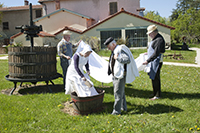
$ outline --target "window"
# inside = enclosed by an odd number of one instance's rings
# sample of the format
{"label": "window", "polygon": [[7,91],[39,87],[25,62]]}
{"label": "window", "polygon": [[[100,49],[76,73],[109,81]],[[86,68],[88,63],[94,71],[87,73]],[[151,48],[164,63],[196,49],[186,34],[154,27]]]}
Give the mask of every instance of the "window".
{"label": "window", "polygon": [[3,22],[3,30],[8,30],[9,28],[9,23],[7,22]]}
{"label": "window", "polygon": [[126,30],[126,37],[128,38],[129,42],[129,47],[146,47],[147,45],[147,43],[148,37],[146,33],[148,31],[145,29],[134,29],[132,30]]}
{"label": "window", "polygon": [[60,0],[55,0],[56,4],[55,2],[56,6],[56,10],[59,10],[60,8]]}
{"label": "window", "polygon": [[117,6],[117,2],[110,2],[109,5],[110,11],[110,15],[111,15],[117,12],[118,11],[117,8],[118,10]]}
{"label": "window", "polygon": [[103,44],[109,37],[113,37],[116,41],[121,38],[121,30],[115,30],[113,31],[102,31],[100,32],[101,38],[101,48],[105,48],[105,45]]}
{"label": "window", "polygon": [[40,10],[36,10],[36,18],[38,18],[42,16],[42,11]]}

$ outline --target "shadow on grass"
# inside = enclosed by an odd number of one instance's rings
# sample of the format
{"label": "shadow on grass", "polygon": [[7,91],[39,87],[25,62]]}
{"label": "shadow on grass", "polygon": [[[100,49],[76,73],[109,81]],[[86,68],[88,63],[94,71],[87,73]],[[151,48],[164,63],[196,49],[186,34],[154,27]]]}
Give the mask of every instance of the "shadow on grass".
{"label": "shadow on grass", "polygon": [[[182,109],[172,106],[171,106],[160,104],[147,105],[147,106],[132,104],[131,103],[127,101],[127,105],[128,109],[127,112],[122,112],[122,114],[141,114],[145,113],[154,114],[158,114],[174,112],[179,112],[183,111]],[[46,85],[40,85],[28,87],[27,88],[25,87],[19,90],[18,93],[22,95],[33,94],[57,93],[62,92],[64,93],[64,86],[60,84],[56,85],[49,85],[50,89],[51,87],[52,92],[50,92],[50,91]],[[139,90],[131,88],[130,89],[131,85],[127,85],[130,86],[126,88],[126,96],[138,97],[143,98],[148,98],[149,94],[153,92],[145,90]],[[96,114],[111,114],[113,107],[114,102],[103,102],[103,110],[99,112],[93,113]],[[185,97],[190,98],[188,97],[194,98],[194,96],[193,94],[178,94],[169,92],[163,92],[163,96],[167,95],[170,96],[165,98],[172,98],[176,97],[181,98]],[[98,88],[105,90],[105,94],[108,93],[113,95],[113,87],[95,87]],[[200,97],[200,94],[196,94],[195,97],[198,98]]]}
{"label": "shadow on grass", "polygon": [[140,105],[131,105],[131,108],[128,108],[128,109],[127,113],[134,114],[141,114],[145,113],[152,114],[161,114],[165,113],[178,112],[182,112],[183,110],[174,106],[170,106],[161,104],[155,104],[146,106]]}
{"label": "shadow on grass", "polygon": [[[131,104],[131,103],[127,101],[127,105],[128,109],[127,112],[122,112],[122,114],[141,114],[145,113],[152,114],[158,114],[174,112],[179,112],[183,111],[183,110],[174,106],[172,106],[161,104],[156,104],[150,105],[150,104],[146,106],[141,105]],[[152,92],[153,91],[143,90],[139,90],[131,88],[129,87],[133,86],[131,84],[127,84],[127,86],[125,89],[126,96],[135,97],[144,98],[148,100],[151,97],[149,97]],[[164,99],[165,98],[173,98],[171,99],[178,98],[183,98],[183,96],[188,97],[186,98],[193,97],[194,99],[194,95],[196,95],[195,99],[196,98],[199,98],[199,94],[180,94],[168,92],[163,92]],[[114,102],[104,102],[103,105],[104,109],[102,113],[111,114],[112,110],[113,110],[113,106]],[[113,87],[109,87],[105,89],[100,87],[98,88],[106,90],[105,91],[105,93],[113,95]],[[165,96],[169,96],[170,97],[165,97]]]}
{"label": "shadow on grass", "polygon": [[[127,84],[125,88],[125,95],[128,96],[132,97],[143,98],[147,99],[152,98],[153,93],[153,89],[152,91],[148,90],[142,90],[134,88],[131,84]],[[186,98],[191,99],[200,99],[200,93],[182,93],[168,92],[160,90],[162,91],[161,94],[162,99],[169,99],[173,100],[178,99],[182,99]],[[105,89],[100,87],[97,88],[103,89],[105,90],[105,94],[108,93],[112,95],[113,95],[113,88],[112,86]]]}
{"label": "shadow on grass", "polygon": [[[200,97],[200,93],[179,93],[162,91],[161,94],[161,98],[164,99],[169,99],[173,100],[178,99],[185,99],[183,98],[192,99],[199,99]],[[153,93],[153,89],[152,91],[148,90],[141,90],[133,88],[126,88],[125,92],[127,96],[129,96],[143,98],[147,99],[152,98]]]}
{"label": "shadow on grass", "polygon": [[[127,106],[128,108],[127,112],[123,112],[122,110],[122,115],[125,114],[142,114],[146,113],[151,114],[161,114],[165,113],[178,112],[182,112],[183,110],[174,106],[170,106],[161,104],[155,104],[146,106],[140,105],[130,104],[132,103],[127,102]],[[113,110],[113,106],[114,102],[105,102],[107,103],[103,103],[104,108],[103,112],[100,112],[106,114],[111,114],[112,110]]]}
{"label": "shadow on grass", "polygon": [[[64,87],[64,85],[62,84],[57,84],[55,85],[51,85],[46,86],[48,85],[43,85],[29,86],[19,88],[18,93],[22,95],[33,94],[40,94],[45,93],[43,94],[48,93],[56,93],[63,92],[63,93],[65,92]],[[99,88],[105,90],[107,90],[107,88],[111,89],[113,87],[96,87],[94,88]],[[50,87],[48,89],[48,86]],[[51,92],[50,90],[51,88]]]}
{"label": "shadow on grass", "polygon": [[[49,85],[50,89],[51,87],[52,92],[50,92],[49,88],[45,85],[39,85],[35,86],[23,87],[18,90],[18,93],[22,95],[33,94],[50,93],[56,93],[63,92],[64,94],[64,86],[62,84],[58,84],[56,85]],[[130,84],[127,84],[125,90],[126,97],[127,96],[141,98],[143,98],[148,99],[152,97],[153,91],[148,90],[144,90],[136,89]],[[199,99],[200,97],[200,93],[179,93],[162,91],[161,93],[162,95],[162,99],[172,99],[170,100],[181,99],[187,98],[190,99]],[[109,94],[113,95],[113,86],[109,87],[111,86],[105,87],[95,86],[95,88],[97,88],[105,90],[105,94]]]}
{"label": "shadow on grass", "polygon": [[[180,51],[178,50],[187,51],[194,51],[192,50],[186,49],[188,50],[184,49],[184,48],[183,44],[173,44],[175,43],[171,44],[171,50],[176,50]],[[182,48],[183,46],[183,50]]]}
{"label": "shadow on grass", "polygon": [[[18,93],[22,95],[33,94],[39,94],[52,93],[56,93],[63,92],[64,94],[64,86],[62,84],[59,84],[55,85],[48,85],[48,86],[46,85],[39,85],[35,86],[21,87],[18,91]],[[47,87],[49,86],[49,88]],[[51,92],[50,90],[51,88]]]}

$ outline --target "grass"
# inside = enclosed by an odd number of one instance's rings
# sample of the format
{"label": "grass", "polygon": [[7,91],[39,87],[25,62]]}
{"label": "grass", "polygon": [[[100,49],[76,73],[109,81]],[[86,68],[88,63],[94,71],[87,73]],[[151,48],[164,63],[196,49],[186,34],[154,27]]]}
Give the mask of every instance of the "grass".
{"label": "grass", "polygon": [[[168,57],[164,57],[164,62],[173,62],[184,63],[188,63],[195,64],[196,51],[189,50],[187,51],[182,50],[178,49],[174,50],[165,50],[167,51],[163,54]],[[131,51],[133,55],[133,57],[136,59],[141,53],[145,53],[148,51],[145,49],[131,49]],[[110,57],[108,56],[112,53],[108,50],[103,50],[97,53],[101,56],[105,56]],[[183,57],[183,59],[173,59],[172,57],[170,58],[171,57],[166,55],[173,55],[175,54],[181,54]]]}
{"label": "grass", "polygon": [[[37,93],[25,93],[21,96],[15,95],[9,96],[4,94],[0,94],[0,133],[12,133],[21,132],[38,133],[45,132],[52,133],[57,132],[62,133],[67,132],[90,133],[108,133],[113,132],[111,133],[146,132],[160,132],[164,133],[183,132],[195,132],[200,131],[200,81],[199,83],[200,75],[200,68],[163,65],[161,70],[162,90],[162,99],[155,101],[150,101],[149,97],[152,93],[151,81],[146,73],[140,71],[140,77],[136,78],[136,80],[130,84],[126,84],[126,96],[128,111],[121,114],[123,115],[115,116],[109,114],[112,112],[114,99],[113,94],[113,87],[112,83],[102,84],[109,87],[103,88],[101,83],[93,79],[92,80],[96,88],[104,89],[106,91],[103,103],[106,108],[102,112],[85,116],[71,116],[61,111],[64,102],[70,101],[70,96],[64,94],[64,91],[54,91],[54,93],[39,93],[33,88],[27,88],[26,91],[29,92],[33,91]],[[5,80],[4,76],[8,74],[8,60],[0,60],[1,65],[0,78],[0,90],[12,88],[14,83]],[[135,59],[141,53],[145,52],[145,50],[132,50]],[[62,78],[57,78],[59,79],[53,80],[56,85],[62,85]],[[191,51],[185,51],[184,55],[187,54],[195,57],[195,53]],[[57,69],[60,74],[62,71],[59,62],[57,62]],[[189,58],[182,61],[190,60]],[[109,52],[105,54],[109,56]],[[46,84],[42,82],[41,84]]]}
{"label": "grass", "polygon": [[0,54],[0,57],[7,56],[7,54]]}
{"label": "grass", "polygon": [[[194,64],[195,63],[196,51],[189,51],[175,50],[165,50],[167,51],[163,54],[168,57],[164,57],[164,61],[167,62],[171,62],[186,63],[190,63]],[[178,55],[180,55],[180,53],[183,57],[183,59],[174,59],[174,58],[167,55],[171,55],[175,55],[173,54]]]}

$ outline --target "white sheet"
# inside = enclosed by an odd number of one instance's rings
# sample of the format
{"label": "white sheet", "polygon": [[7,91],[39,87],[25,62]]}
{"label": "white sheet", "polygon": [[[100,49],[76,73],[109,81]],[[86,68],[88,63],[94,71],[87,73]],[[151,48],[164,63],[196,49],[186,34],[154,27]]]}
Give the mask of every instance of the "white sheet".
{"label": "white sheet", "polygon": [[[123,44],[124,45],[119,45],[115,48],[114,53],[115,54],[119,54],[118,56],[120,56],[120,52],[122,50],[128,54],[130,58],[131,62],[128,64],[127,65],[126,81],[126,83],[131,83],[136,79],[134,78],[139,76],[139,71],[138,71],[136,63],[133,56],[131,52],[127,46]],[[122,78],[123,77],[124,69],[124,65],[120,63],[116,60],[115,62],[114,71],[114,73],[115,71],[114,76],[118,78]]]}
{"label": "white sheet", "polygon": [[[96,80],[100,82],[107,83],[113,82],[112,81],[112,75],[108,76],[107,72],[108,70],[108,61],[107,61],[101,57],[97,54],[95,53],[97,52],[93,51],[92,52],[89,57],[89,61],[90,75],[92,77]],[[82,50],[84,46],[85,45],[87,45],[82,41],[81,41],[76,52],[78,52],[82,51]]]}
{"label": "white sheet", "polygon": [[[97,54],[96,53],[94,50],[90,55],[89,58],[90,75],[92,77],[96,80],[100,82],[107,83],[113,82],[112,81],[112,75],[107,76],[109,75],[107,74],[108,68],[108,61],[107,61],[101,57]],[[138,69],[138,71],[144,71],[148,73],[150,69],[149,65],[142,65],[142,63],[146,61],[148,57],[146,53],[141,53],[139,57],[134,60]],[[81,41],[76,52],[78,52],[82,51],[82,50],[84,46],[85,45],[87,45],[82,41]],[[137,76],[138,76],[138,74],[134,75]],[[136,73],[135,71],[134,73]]]}
{"label": "white sheet", "polygon": [[145,65],[141,64],[144,63],[148,58],[148,57],[147,53],[143,53],[139,55],[140,56],[135,59],[135,60],[138,70],[139,71],[143,71],[148,73],[150,70],[150,64]]}

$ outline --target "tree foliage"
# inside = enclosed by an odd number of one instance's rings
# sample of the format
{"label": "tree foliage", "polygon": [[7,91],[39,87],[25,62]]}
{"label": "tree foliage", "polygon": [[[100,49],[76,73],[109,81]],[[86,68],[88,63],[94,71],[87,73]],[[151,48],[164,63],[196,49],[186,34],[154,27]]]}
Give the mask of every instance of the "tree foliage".
{"label": "tree foliage", "polygon": [[177,4],[176,5],[176,9],[173,9],[172,14],[170,17],[171,19],[171,21],[176,20],[180,14],[184,14],[186,13],[188,9],[193,8],[196,10],[199,10],[200,8],[200,0],[178,0]]}
{"label": "tree foliage", "polygon": [[186,37],[187,41],[191,42],[192,43],[199,42],[200,40],[200,10],[196,10],[195,8],[189,8],[186,12],[182,13],[180,13],[177,19],[173,21],[172,22],[172,26],[176,28],[176,29],[171,32],[172,38],[172,39],[177,41],[177,42],[181,41],[182,37]]}
{"label": "tree foliage", "polygon": [[173,9],[172,14],[170,17],[171,19],[171,25],[177,29],[171,31],[172,35],[171,33],[172,40],[176,40],[177,42],[181,41],[182,37],[186,37],[187,41],[193,43],[200,42],[200,0],[178,0],[177,4],[176,5],[176,9]]}
{"label": "tree foliage", "polygon": [[[0,22],[1,24],[2,16],[2,12],[0,12]],[[0,8],[4,7],[2,6],[4,5],[0,3]]]}
{"label": "tree foliage", "polygon": [[143,16],[146,18],[159,22],[165,24],[169,24],[169,20],[167,18],[163,17],[160,16],[158,12],[152,11],[146,11],[145,15]]}
{"label": "tree foliage", "polygon": [[158,13],[159,12],[150,11],[146,12],[144,17],[145,17],[158,22],[175,27],[175,30],[171,30],[171,40],[176,40],[174,41],[178,42],[182,41],[182,38],[185,37],[187,42],[194,43],[200,43],[200,0],[178,0],[177,4],[176,5],[176,9],[173,9],[172,14],[168,19],[164,18],[161,17]]}

